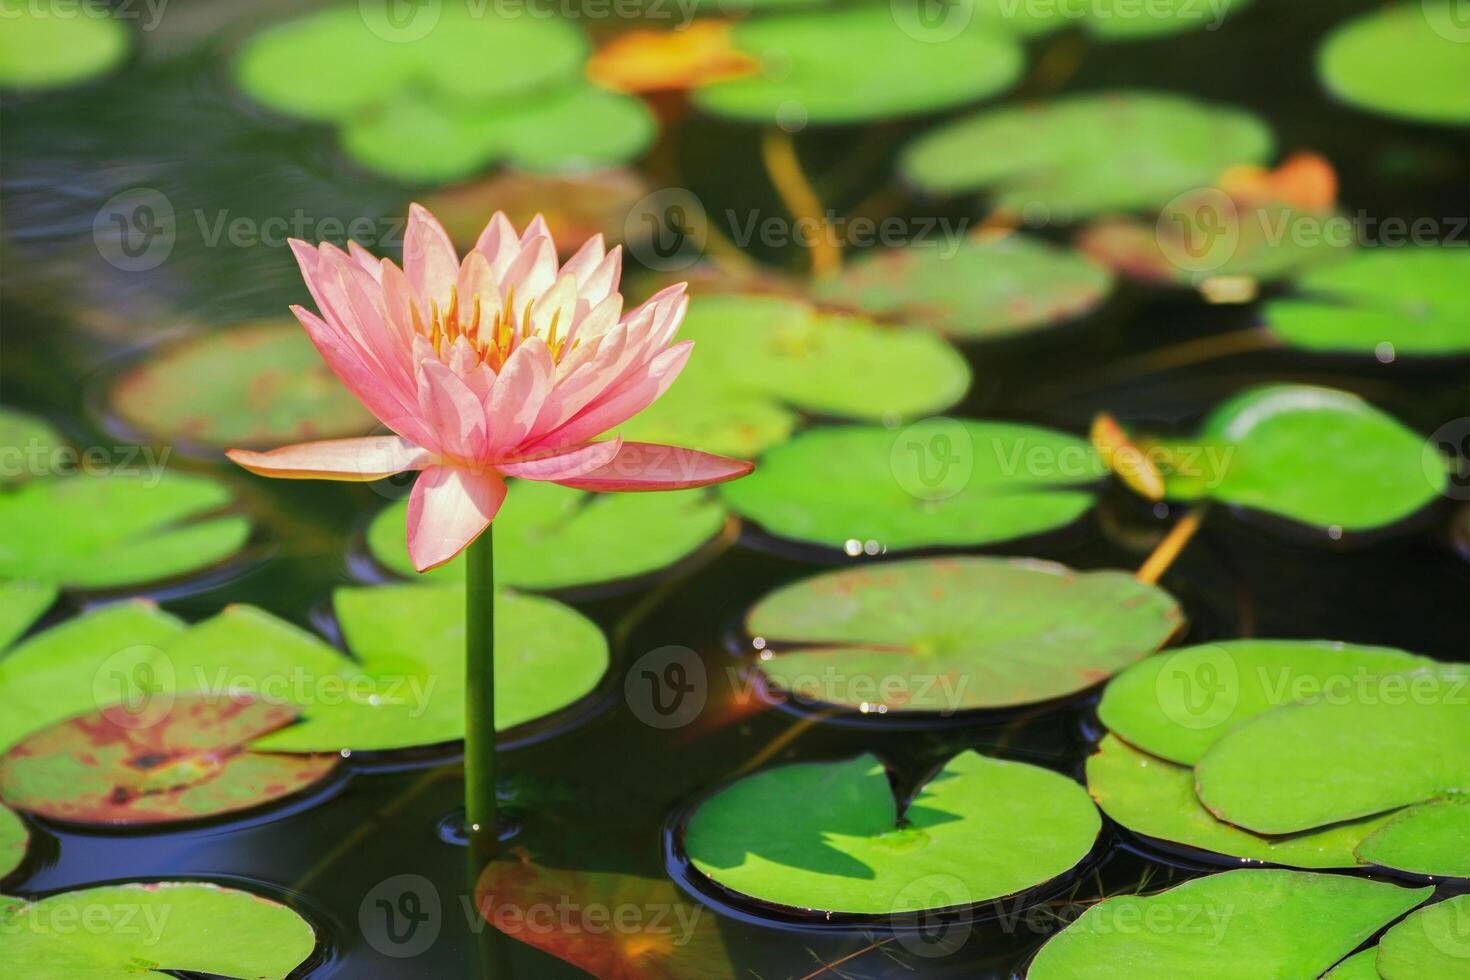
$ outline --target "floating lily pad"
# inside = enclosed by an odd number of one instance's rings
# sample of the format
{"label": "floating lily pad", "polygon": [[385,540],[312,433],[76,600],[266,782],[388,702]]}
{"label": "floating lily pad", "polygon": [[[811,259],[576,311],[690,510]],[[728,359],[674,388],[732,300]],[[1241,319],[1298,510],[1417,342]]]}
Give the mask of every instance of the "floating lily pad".
{"label": "floating lily pad", "polygon": [[1328,35],[1317,51],[1317,69],[1323,84],[1332,94],[1358,108],[1401,118],[1451,125],[1470,120],[1470,37],[1456,0],[1427,0],[1388,6],[1348,21]]}
{"label": "floating lily pad", "polygon": [[1292,346],[1313,350],[1399,356],[1445,356],[1470,351],[1470,300],[1462,284],[1470,278],[1470,249],[1442,247],[1360,250],[1345,260],[1307,273],[1294,281],[1296,296],[1267,302],[1262,316],[1273,333]]}
{"label": "floating lily pad", "polygon": [[[198,693],[219,698],[237,692],[291,704],[305,716],[301,722],[255,740],[250,747],[256,751],[320,752],[385,750],[450,742],[463,737],[463,591],[417,585],[338,590],[337,615],[357,660],[349,658],[316,637],[251,606],[231,606],[212,618],[190,627],[145,602],[118,603],[82,615],[31,638],[0,659],[0,751],[37,730],[106,704],[125,703],[144,719],[167,709],[175,698]],[[572,704],[594,688],[608,667],[607,643],[596,626],[571,609],[543,598],[505,594],[497,597],[497,723],[504,731]]]}
{"label": "floating lily pad", "polygon": [[746,631],[767,641],[759,668],[773,683],[805,699],[878,713],[942,713],[1030,704],[1068,696],[1094,685],[1162,646],[1182,625],[1182,611],[1166,592],[1118,571],[1075,572],[1060,565],[1038,561],[986,558],[955,558],[893,562],[818,575],[783,587],[761,599],[746,616]]}
{"label": "floating lily pad", "polygon": [[985,339],[1042,329],[1090,312],[1107,297],[1113,282],[1109,272],[1072,252],[1017,234],[994,238],[970,238],[948,242],[928,242],[906,248],[867,252],[844,267],[840,275],[817,284],[814,294],[823,301],[849,306],[878,317],[896,317],[909,324],[924,326],[961,339]]}
{"label": "floating lily pad", "polygon": [[1356,855],[1365,863],[1427,875],[1470,878],[1470,799],[1456,799],[1418,805],[1403,811],[1358,846]]}
{"label": "floating lily pad", "polygon": [[[537,481],[511,481],[507,498],[495,525],[496,575],[500,583],[526,589],[557,589],[623,580],[652,573],[689,557],[720,533],[728,515],[716,497],[703,490],[635,494],[595,494]],[[406,550],[406,501],[391,505],[375,516],[366,539],[375,558],[396,573],[418,578]],[[464,560],[456,559],[424,575],[426,580],[458,583],[464,580]]]}
{"label": "floating lily pad", "polygon": [[283,755],[249,751],[248,742],[297,721],[297,709],[241,695],[173,697],[165,711],[135,713],[126,702],[111,705],[34,732],[12,747],[0,761],[0,797],[8,805],[52,819],[81,824],[146,825],[203,819],[261,806],[306,789],[327,778],[342,760],[338,755]]}
{"label": "floating lily pad", "polygon": [[1048,104],[990,110],[946,124],[908,146],[899,163],[905,176],[925,191],[953,194],[987,190],[998,206],[1024,213],[1028,218],[1063,224],[1111,210],[1158,210],[1179,193],[1212,186],[1223,171],[1237,164],[1265,162],[1272,150],[1273,139],[1267,126],[1248,112],[1161,93],[1124,91],[1066,97]]}
{"label": "floating lily pad", "polygon": [[962,355],[942,339],[926,331],[881,326],[865,318],[820,312],[805,303],[779,297],[747,296],[705,296],[692,305],[679,334],[695,342],[698,352],[666,394],[620,430],[625,438],[688,446],[712,452],[749,458],[788,439],[799,421],[798,412],[868,421],[916,417],[945,410],[960,400],[969,388],[972,374]]}
{"label": "floating lily pad", "polygon": [[705,800],[690,818],[682,844],[695,868],[721,886],[754,900],[787,908],[870,915],[889,915],[931,909],[936,889],[925,886],[942,877],[947,907],[972,904],[1025,891],[1060,876],[1078,864],[1092,848],[1100,828],[1099,814],[1079,785],[1055,772],[1016,762],[996,760],[968,751],[953,757],[904,808],[895,802],[882,762],[866,754],[844,762],[789,764],[749,775]]}
{"label": "floating lily pad", "polygon": [[767,453],[751,477],[719,488],[730,508],[781,537],[852,551],[993,544],[1061,528],[1090,510],[1095,496],[1087,487],[1102,475],[1101,463],[1087,441],[1052,430],[1009,423],[930,418],[898,431],[862,425],[814,429]]}
{"label": "floating lily pad", "polygon": [[1255,639],[1228,641],[1181,648],[1139,662],[1108,683],[1098,709],[1099,718],[1109,730],[1152,755],[1186,766],[1196,765],[1218,738],[1273,707],[1324,696],[1339,698],[1350,695],[1356,685],[1371,684],[1373,679],[1430,665],[1434,662],[1396,649],[1327,642]]}
{"label": "floating lily pad", "polygon": [[18,868],[24,860],[29,840],[29,833],[23,821],[11,810],[0,806],[0,879],[5,878]]}
{"label": "floating lily pad", "polygon": [[1135,3],[1128,0],[1097,0],[1084,4],[1030,4],[1007,0],[972,0],[976,13],[997,27],[1013,31],[1023,36],[1034,36],[1078,26],[1099,40],[1126,40],[1157,37],[1193,31],[1217,29],[1225,17],[1244,7],[1249,0],[1228,0],[1223,4],[1208,4],[1193,0],[1165,0],[1146,3]]}
{"label": "floating lily pad", "polygon": [[1042,947],[1028,971],[1028,980],[1169,980],[1205,975],[1215,980],[1255,980],[1262,977],[1317,977],[1386,924],[1424,900],[1432,889],[1411,889],[1352,877],[1281,870],[1237,870],[1192,880],[1152,896],[1118,896],[1096,904]]}
{"label": "floating lily pad", "polygon": [[378,423],[341,384],[296,322],[271,320],[243,324],[202,334],[158,350],[119,379],[110,392],[111,409],[124,421],[159,444],[179,440],[215,447],[266,447],[295,442],[365,434]]}
{"label": "floating lily pad", "polygon": [[0,952],[11,980],[57,980],[60,976],[109,980],[166,970],[254,980],[283,980],[311,956],[316,944],[315,930],[295,912],[281,904],[241,891],[203,883],[161,883],[112,885],[71,891],[32,901],[0,897]]}
{"label": "floating lily pad", "polygon": [[1340,696],[1276,707],[1226,733],[1205,754],[1196,767],[1196,789],[1201,800],[1216,816],[1257,833],[1279,834],[1299,832],[1439,798],[1470,785],[1470,669],[1446,666],[1379,678]]}
{"label": "floating lily pad", "polygon": [[1382,980],[1376,968],[1377,948],[1375,947],[1356,954],[1341,962],[1324,976],[1324,980]]}
{"label": "floating lily pad", "polygon": [[47,473],[53,464],[56,449],[68,445],[64,436],[46,421],[22,412],[0,407],[0,450],[4,450],[5,458],[0,463],[0,487]]}
{"label": "floating lily pad", "polygon": [[[336,612],[346,639],[360,663],[361,675],[372,683],[347,685],[347,697],[328,700],[309,708],[305,722],[255,741],[254,748],[278,751],[386,750],[454,741],[464,736],[464,598],[461,590],[408,585],[341,589],[335,595]],[[502,593],[497,596],[495,612],[496,727],[500,732],[559,711],[592,692],[606,673],[609,661],[607,642],[598,627],[568,606],[540,597]]]}
{"label": "floating lily pad", "polygon": [[930,112],[970,102],[1003,91],[1017,80],[1025,63],[1020,45],[1002,33],[968,29],[945,38],[916,36],[886,4],[797,12],[748,19],[737,24],[732,35],[734,47],[761,62],[759,74],[718,82],[696,90],[693,101],[710,113],[752,122],[842,124]]}
{"label": "floating lily pad", "polygon": [[1431,977],[1441,980],[1463,980],[1470,977],[1470,895],[1459,895],[1427,906],[1414,912],[1388,930],[1380,941],[1376,961],[1377,973],[1385,980],[1420,980]]}
{"label": "floating lily pad", "polygon": [[57,589],[24,580],[14,581],[0,580],[0,650],[4,650],[24,633],[54,602],[57,596]]}
{"label": "floating lily pad", "polygon": [[[478,878],[475,906],[481,917],[504,934],[538,948],[597,977],[626,977],[639,980],[735,980],[737,975],[721,935],[716,917],[685,900],[675,885],[666,878],[651,879],[627,874],[556,869],[539,866],[523,856],[517,861],[493,860]],[[575,915],[555,929],[544,929],[529,921],[524,911],[570,902],[579,908],[658,910],[660,922],[640,921],[637,929],[607,929],[591,919]]]}
{"label": "floating lily pad", "polygon": [[1086,763],[1088,790],[1102,811],[1126,828],[1145,837],[1226,856],[1302,868],[1354,868],[1360,863],[1353,849],[1387,821],[1383,818],[1342,824],[1303,834],[1270,837],[1254,834],[1217,819],[1200,802],[1195,793],[1193,770],[1140,751],[1113,735],[1106,736]]}
{"label": "floating lily pad", "polygon": [[200,570],[230,557],[242,547],[251,532],[248,519],[240,515],[209,516],[232,503],[232,495],[225,485],[203,477],[164,471],[153,473],[71,476],[31,480],[0,495],[0,578],[22,578],[69,588],[104,589],[144,583]]}
{"label": "floating lily pad", "polygon": [[131,47],[131,34],[123,24],[107,14],[105,8],[92,7],[65,9],[41,4],[13,4],[4,13],[5,31],[0,36],[0,89],[41,90],[81,82],[109,72],[123,61]]}
{"label": "floating lily pad", "polygon": [[1304,524],[1336,531],[1367,531],[1391,525],[1416,513],[1440,496],[1447,478],[1446,465],[1426,439],[1354,394],[1329,388],[1301,385],[1266,385],[1251,388],[1216,407],[1208,416],[1196,445],[1212,450],[1221,464],[1219,472],[1178,478],[1168,473],[1167,495],[1174,499],[1196,499],[1206,496],[1232,505],[1264,511]]}

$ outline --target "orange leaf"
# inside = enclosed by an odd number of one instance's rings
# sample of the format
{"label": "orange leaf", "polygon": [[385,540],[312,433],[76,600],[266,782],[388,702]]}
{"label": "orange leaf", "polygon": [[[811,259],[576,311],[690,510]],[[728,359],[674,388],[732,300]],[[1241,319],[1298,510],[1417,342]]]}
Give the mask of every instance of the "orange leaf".
{"label": "orange leaf", "polygon": [[620,35],[593,55],[587,65],[588,78],[603,87],[626,93],[643,93],[686,90],[710,83],[754,74],[760,69],[758,60],[732,47],[730,23],[721,21],[698,21],[682,29],[669,31],[637,30]]}

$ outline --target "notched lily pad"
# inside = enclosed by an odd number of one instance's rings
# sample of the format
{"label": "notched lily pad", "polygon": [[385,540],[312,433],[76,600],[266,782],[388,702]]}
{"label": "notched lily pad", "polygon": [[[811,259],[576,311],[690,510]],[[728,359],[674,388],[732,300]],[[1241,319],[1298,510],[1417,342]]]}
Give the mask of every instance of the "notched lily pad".
{"label": "notched lily pad", "polygon": [[1470,798],[1459,798],[1423,804],[1406,809],[1389,820],[1386,824],[1357,847],[1357,856],[1364,863],[1426,875],[1470,878]]}
{"label": "notched lily pad", "polygon": [[1325,38],[1317,52],[1317,71],[1327,91],[1350,104],[1369,111],[1419,121],[1449,125],[1470,121],[1470,48],[1462,11],[1456,0],[1425,0],[1419,3],[1398,4],[1371,11],[1340,26]]}
{"label": "notched lily pad", "polygon": [[890,549],[994,544],[1057,529],[1075,521],[1091,508],[1095,496],[1089,487],[1105,473],[1093,449],[1086,441],[1061,432],[1019,424],[938,418],[921,421],[898,431],[870,425],[816,428],[767,453],[751,477],[720,487],[721,495],[734,511],[781,537],[848,551],[854,555]]}
{"label": "notched lily pad", "polygon": [[961,340],[980,340],[1042,330],[1090,312],[1108,296],[1113,279],[1106,270],[1075,253],[1014,233],[999,237],[972,237],[946,242],[925,242],[910,247],[866,252],[845,266],[839,276],[816,283],[814,294],[824,302],[851,307],[880,318],[895,318],[912,325],[928,327]]}
{"label": "notched lily pad", "polygon": [[5,31],[0,36],[0,88],[37,91],[83,82],[111,71],[125,59],[132,46],[132,34],[121,21],[110,16],[105,8],[66,9],[38,4],[12,4],[4,15]]}
{"label": "notched lily pad", "polygon": [[1238,870],[1191,880],[1155,895],[1109,897],[1091,908],[1045,944],[1028,969],[1027,980],[1170,980],[1181,977],[1208,976],[1216,980],[1256,980],[1261,977],[1318,977],[1383,926],[1423,901],[1433,889],[1413,889],[1345,876],[1280,870]]}
{"label": "notched lily pad", "polygon": [[787,440],[800,422],[800,412],[866,421],[917,417],[949,408],[966,395],[972,375],[962,355],[944,340],[926,331],[883,326],[863,317],[825,313],[799,301],[768,296],[708,296],[691,305],[679,337],[694,341],[699,352],[666,394],[621,429],[624,438],[682,445],[747,459]]}
{"label": "notched lily pad", "polygon": [[242,324],[204,333],[161,348],[121,376],[108,392],[112,409],[121,420],[156,442],[166,444],[179,440],[209,447],[260,447],[365,434],[378,423],[333,375],[296,321],[269,320]]}
{"label": "notched lily pad", "polygon": [[[718,498],[703,490],[632,494],[595,494],[536,481],[510,481],[509,494],[496,525],[496,577],[504,584],[527,589],[561,589],[626,580],[659,571],[695,554],[719,534],[728,517]],[[406,546],[407,501],[388,506],[374,518],[366,538],[373,557],[395,573],[413,578],[420,578],[408,557]],[[427,580],[459,583],[464,580],[464,560],[456,559],[424,575]]]}
{"label": "notched lily pad", "polygon": [[114,978],[169,971],[254,980],[284,980],[313,954],[317,937],[311,925],[284,905],[238,890],[203,883],[161,882],[101,886],[66,892],[31,901],[0,896],[0,952],[11,980],[55,980],[59,977]]}
{"label": "notched lily pad", "polygon": [[1009,707],[1061,698],[1087,689],[1162,646],[1182,625],[1182,611],[1166,592],[1117,571],[1079,572],[1047,562],[985,558],[957,558],[891,562],[819,575],[783,587],[761,599],[746,616],[746,631],[765,640],[758,667],[769,680],[802,698],[873,713],[938,713]]}
{"label": "notched lily pad", "polygon": [[1049,103],[989,110],[951,122],[925,135],[906,148],[899,163],[902,173],[922,191],[951,194],[987,191],[998,207],[1013,210],[1031,221],[1063,224],[1110,211],[1157,210],[1182,192],[1211,187],[1222,172],[1234,165],[1265,162],[1274,142],[1267,125],[1248,112],[1171,95],[1142,91],[1118,91],[1065,97]]}
{"label": "notched lily pad", "polygon": [[148,825],[209,818],[262,806],[305,790],[328,777],[342,759],[336,755],[280,755],[249,751],[248,742],[297,721],[299,712],[293,707],[240,695],[171,697],[166,705],[145,704],[139,710],[123,701],[31,733],[0,758],[0,798],[9,805],[51,819],[72,823],[106,825]]}
{"label": "notched lily pad", "polygon": [[963,906],[1022,892],[1061,876],[1087,857],[1101,828],[1098,813],[1080,786],[1056,772],[965,751],[951,759],[904,807],[895,802],[883,764],[871,754],[836,763],[795,763],[755,773],[713,794],[694,811],[683,834],[683,849],[695,868],[709,879],[749,900],[782,909],[865,915],[894,915],[932,909],[938,895],[943,907]]}

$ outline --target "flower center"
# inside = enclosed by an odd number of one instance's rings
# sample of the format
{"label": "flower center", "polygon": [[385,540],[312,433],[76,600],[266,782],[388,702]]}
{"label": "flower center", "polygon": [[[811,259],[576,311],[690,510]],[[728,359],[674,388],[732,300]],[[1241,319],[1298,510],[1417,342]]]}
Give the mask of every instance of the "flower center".
{"label": "flower center", "polygon": [[[526,339],[537,333],[532,325],[534,301],[528,301],[517,318],[513,286],[507,293],[503,306],[496,310],[488,323],[483,319],[481,298],[477,293],[471,300],[472,316],[461,310],[456,288],[452,287],[448,307],[441,310],[437,301],[431,301],[429,318],[425,321],[416,303],[409,301],[414,330],[431,343],[436,354],[442,357],[463,336],[480,362],[499,373],[514,350]],[[556,309],[543,337],[556,363],[577,347],[578,340],[558,336],[561,309]]]}

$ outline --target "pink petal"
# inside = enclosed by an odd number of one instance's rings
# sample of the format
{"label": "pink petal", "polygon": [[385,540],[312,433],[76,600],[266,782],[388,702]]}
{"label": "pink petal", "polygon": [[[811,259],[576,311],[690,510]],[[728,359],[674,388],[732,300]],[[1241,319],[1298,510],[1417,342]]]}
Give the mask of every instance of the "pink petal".
{"label": "pink petal", "polygon": [[640,412],[664,393],[677,377],[687,360],[692,348],[692,341],[685,341],[660,353],[648,366],[646,373],[609,390],[603,391],[569,420],[528,447],[528,451],[554,451],[590,440],[616,427]]}
{"label": "pink petal", "polygon": [[344,385],[378,420],[401,436],[421,445],[428,443],[427,431],[420,421],[418,406],[405,404],[390,385],[385,383],[376,369],[367,364],[361,353],[351,341],[319,317],[299,306],[292,306],[292,310],[305,329],[316,348],[333,372]]}
{"label": "pink petal", "polygon": [[380,260],[373,255],[355,241],[349,241],[348,248],[350,256],[362,268],[377,281],[381,280],[381,267]]}
{"label": "pink petal", "polygon": [[479,460],[485,458],[487,446],[484,405],[467,384],[448,366],[433,358],[420,361],[418,365],[418,400],[423,419],[442,453],[463,460]]}
{"label": "pink petal", "polygon": [[548,346],[541,338],[532,336],[519,345],[508,359],[496,378],[486,410],[491,428],[490,449],[491,457],[501,457],[515,449],[530,436],[545,400],[551,390],[554,362]]}
{"label": "pink petal", "polygon": [[408,470],[420,469],[432,462],[432,455],[410,442],[397,436],[382,436],[322,441],[288,446],[264,452],[235,449],[227,450],[227,456],[234,462],[252,472],[263,476],[291,479],[326,479],[361,482],[376,480]]}
{"label": "pink petal", "polygon": [[598,470],[612,462],[623,444],[620,436],[607,441],[587,444],[567,452],[538,458],[529,457],[506,463],[497,464],[497,469],[504,475],[532,480],[549,481],[559,481],[581,477]]}
{"label": "pink petal", "polygon": [[563,264],[561,271],[563,275],[572,274],[581,286],[603,260],[606,254],[604,235],[598,233],[586,241],[573,257]]}
{"label": "pink petal", "polygon": [[454,558],[488,526],[500,508],[506,493],[505,482],[494,473],[472,471],[446,466],[434,466],[424,470],[415,483],[410,496],[407,515],[407,539],[410,558],[418,572],[425,572]]}
{"label": "pink petal", "polygon": [[549,238],[539,238],[524,246],[520,254],[506,271],[501,281],[501,295],[514,291],[517,317],[524,312],[526,304],[539,298],[553,283],[556,277],[557,265],[555,247]]}
{"label": "pink petal", "polygon": [[430,314],[430,303],[436,303],[441,311],[449,305],[451,287],[455,285],[459,268],[459,261],[452,243],[446,231],[428,210],[417,204],[412,204],[405,238],[403,268],[411,287],[423,305],[422,313],[426,316]]}
{"label": "pink petal", "polygon": [[487,224],[476,243],[475,250],[485,256],[496,283],[502,281],[506,272],[521,252],[520,242],[513,226],[503,212],[497,211]]}
{"label": "pink petal", "polygon": [[623,443],[617,456],[601,468],[570,479],[555,479],[558,484],[578,489],[601,492],[634,492],[684,489],[705,486],[737,479],[749,474],[754,468],[752,463],[678,447],[644,443]]}

